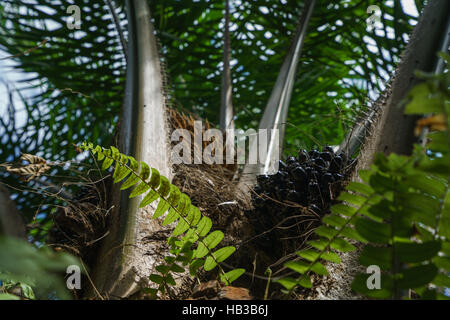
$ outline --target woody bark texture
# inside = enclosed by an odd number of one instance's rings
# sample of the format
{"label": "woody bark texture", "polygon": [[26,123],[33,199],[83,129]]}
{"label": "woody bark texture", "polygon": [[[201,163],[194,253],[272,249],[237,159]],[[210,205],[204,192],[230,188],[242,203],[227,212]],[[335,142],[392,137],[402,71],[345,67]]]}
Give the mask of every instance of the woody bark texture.
{"label": "woody bark texture", "polygon": [[[437,54],[441,41],[446,33],[447,18],[450,5],[448,0],[430,1],[422,13],[418,23],[414,29],[391,83],[375,104],[376,113],[371,122],[371,126],[367,128],[368,136],[364,142],[358,157],[358,162],[351,178],[352,181],[359,181],[358,170],[368,168],[372,163],[376,153],[381,152],[387,154],[394,153],[408,155],[413,151],[413,144],[417,142],[414,132],[417,117],[403,114],[405,105],[403,101],[410,89],[420,81],[414,75],[416,70],[428,72],[432,71],[437,61]],[[342,262],[340,265],[330,265],[330,280],[318,288],[319,298],[324,299],[354,299],[361,298],[352,292],[351,285],[354,276],[359,272],[365,272],[358,263],[359,251],[343,254],[341,258]],[[354,139],[360,139],[355,135]]]}
{"label": "woody bark texture", "polygon": [[[127,1],[129,29],[127,80],[125,98],[121,121],[119,149],[124,153],[134,156],[139,161],[144,161],[171,180],[172,176],[169,149],[169,134],[163,85],[163,80],[157,46],[148,5],[145,0]],[[169,252],[166,243],[168,233],[167,228],[163,228],[158,220],[151,219],[157,203],[138,209],[142,196],[129,199],[129,192],[120,191],[120,185],[115,185],[112,191],[114,208],[111,214],[108,236],[102,240],[102,247],[94,269],[94,284],[101,295],[107,298],[126,298],[133,294],[143,286],[149,286],[148,277],[154,270],[157,264]],[[91,290],[87,295],[91,295],[95,292]]]}
{"label": "woody bark texture", "polygon": [[435,1],[429,1],[423,12],[417,25],[414,29],[404,53],[396,71],[392,86],[392,92],[385,105],[380,108],[379,118],[372,130],[370,137],[364,146],[364,151],[361,156],[360,165],[365,167],[372,162],[374,154],[378,152],[389,154],[394,152],[403,155],[407,155],[411,154],[413,146],[417,139],[414,135],[414,128],[418,117],[404,114],[405,103],[403,101],[410,89],[420,81],[415,77],[414,72],[418,70],[427,72],[431,72],[436,62],[441,40],[445,34],[447,18],[450,7],[450,2],[446,0],[437,0]]}

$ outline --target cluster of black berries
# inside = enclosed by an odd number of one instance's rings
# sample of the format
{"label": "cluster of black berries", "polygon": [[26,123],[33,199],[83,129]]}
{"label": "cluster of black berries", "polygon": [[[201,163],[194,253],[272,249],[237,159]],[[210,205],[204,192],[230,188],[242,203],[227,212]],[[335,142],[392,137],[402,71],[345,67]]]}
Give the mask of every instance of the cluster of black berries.
{"label": "cluster of black berries", "polygon": [[[298,216],[302,212],[296,204],[307,207],[319,217],[328,212],[333,199],[340,189],[349,167],[349,160],[344,153],[335,154],[331,147],[327,146],[320,151],[316,150],[300,150],[297,157],[292,156],[283,161],[279,161],[279,171],[273,175],[257,175],[257,181],[252,198],[254,209],[251,214],[251,218],[255,220],[257,232],[263,232],[269,230],[287,218],[294,215]],[[308,225],[296,218],[297,224],[290,230],[281,227],[283,235],[295,237],[302,233]],[[282,235],[276,232],[267,233],[262,238],[273,243],[273,237],[278,238]]]}

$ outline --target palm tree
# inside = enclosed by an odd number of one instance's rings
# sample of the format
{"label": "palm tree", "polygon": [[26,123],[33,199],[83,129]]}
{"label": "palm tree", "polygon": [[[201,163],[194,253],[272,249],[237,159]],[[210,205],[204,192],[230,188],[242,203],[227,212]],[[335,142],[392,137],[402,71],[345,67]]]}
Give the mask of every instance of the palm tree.
{"label": "palm tree", "polygon": [[[416,77],[415,72],[419,70],[426,72],[435,72],[439,59],[436,52],[448,50],[449,44],[447,35],[450,30],[450,21],[446,13],[449,9],[449,3],[445,1],[435,1],[428,4],[425,8],[412,34],[392,81],[386,90],[374,104],[366,119],[357,124],[342,143],[340,149],[352,154],[360,148],[357,166],[352,172],[351,181],[359,181],[358,172],[362,169],[368,169],[373,162],[375,155],[380,152],[387,154],[393,153],[409,155],[413,152],[413,144],[418,142],[414,130],[418,117],[404,114],[405,100],[409,91],[421,80]],[[345,281],[348,276],[338,273],[334,275],[336,281],[334,286],[339,287],[343,298],[352,295],[351,289]],[[346,264],[356,266],[359,252],[355,252],[346,257]],[[349,275],[357,274],[356,270]]]}
{"label": "palm tree", "polygon": [[[43,0],[38,5],[7,0],[0,8],[0,46],[18,62],[17,66],[30,76],[33,87],[42,90],[29,98],[35,109],[26,104],[28,118],[24,135],[17,139],[13,138],[20,129],[2,122],[8,140],[1,154],[2,160],[20,150],[58,160],[72,158],[75,154],[69,143],[87,139],[105,145],[113,141],[113,131],[118,122],[119,146],[123,152],[150,163],[166,176],[171,177],[166,108],[168,104],[178,104],[203,117],[219,123],[219,104],[222,111],[221,128],[229,127],[233,106],[229,92],[238,92],[233,96],[236,122],[242,128],[255,127],[272,128],[287,124],[284,142],[286,152],[300,146],[311,147],[319,143],[340,144],[352,117],[363,110],[368,92],[381,91],[406,44],[405,36],[412,28],[408,20],[415,19],[401,9],[399,2],[380,4],[383,32],[371,33],[365,28],[366,10],[370,1],[353,1],[331,2],[312,11],[315,1],[263,1],[230,3],[216,0],[182,4],[178,1],[150,2],[143,0],[119,2],[118,8],[112,1],[74,1],[82,10],[82,30],[69,31],[65,27],[65,5]],[[94,282],[101,293],[113,297],[127,297],[137,289],[137,280],[149,275],[158,257],[142,253],[158,245],[157,241],[145,244],[140,241],[144,232],[158,232],[162,226],[146,217],[151,213],[137,208],[138,202],[116,188],[113,192],[115,207],[108,236],[104,238],[97,262],[93,265]],[[429,26],[424,18],[411,38],[409,55],[405,56],[398,72],[400,79],[409,79],[416,68],[427,70],[426,64],[435,53],[432,43],[440,37],[445,1],[437,1],[429,5],[422,17],[436,17],[438,24]],[[405,135],[400,139],[388,129],[396,126],[399,115],[395,108],[409,87],[397,78],[392,85],[393,91],[379,129],[381,140],[374,136],[368,143],[380,151],[388,141],[394,141],[388,151],[402,152],[402,142],[410,147],[412,121],[401,121]],[[29,195],[18,200],[19,209],[30,217],[34,214],[24,206],[39,200]],[[357,111],[344,107],[336,110],[336,106],[349,100],[358,105]],[[172,80],[170,89],[164,87],[164,72],[169,74]],[[422,43],[416,42],[425,32],[434,35]],[[225,19],[225,33],[216,32]],[[230,56],[238,61],[230,70]],[[167,62],[167,71],[161,67],[161,58]],[[43,139],[39,128],[48,128]],[[11,177],[5,176],[5,182],[14,184]],[[109,12],[110,19],[103,19],[104,12]],[[416,1],[419,12],[423,3]],[[305,13],[298,24],[300,12]],[[47,43],[36,46],[47,38]],[[423,64],[414,65],[416,60]]]}
{"label": "palm tree", "polygon": [[[138,160],[149,163],[166,177],[171,178],[171,169],[169,147],[169,134],[160,60],[149,9],[146,1],[127,1],[129,64],[127,72],[126,91],[120,131],[120,147]],[[129,296],[137,286],[136,277],[144,278],[149,270],[153,270],[157,261],[157,256],[142,254],[147,250],[154,250],[161,244],[157,242],[144,244],[138,240],[144,233],[160,231],[162,227],[158,221],[147,217],[154,212],[147,212],[157,208],[145,209],[138,209],[141,197],[129,199],[127,194],[121,194],[121,190],[117,186],[113,191],[114,207],[108,240],[104,242],[96,263],[94,273],[94,280],[98,291],[105,292],[110,296],[123,297]]]}

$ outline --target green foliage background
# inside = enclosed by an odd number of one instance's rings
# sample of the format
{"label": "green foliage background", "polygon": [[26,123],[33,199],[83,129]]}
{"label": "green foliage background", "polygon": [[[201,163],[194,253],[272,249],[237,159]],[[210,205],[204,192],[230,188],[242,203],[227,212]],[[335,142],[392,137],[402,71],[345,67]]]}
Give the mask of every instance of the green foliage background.
{"label": "green foliage background", "polygon": [[0,235],[0,283],[0,300],[5,299],[18,299],[18,297],[4,292],[4,290],[16,285],[20,286],[26,298],[48,299],[52,297],[63,299],[70,299],[71,297],[66,287],[66,284],[63,278],[69,265],[78,265],[81,271],[79,260],[66,253],[57,253],[47,247],[43,246],[39,249],[23,240],[6,237]]}
{"label": "green foliage background", "polygon": [[[77,0],[72,2],[82,9],[82,30],[69,30],[66,26],[66,1],[40,0],[35,2],[6,0],[0,4],[0,48],[10,56],[24,76],[13,94],[21,99],[26,113],[25,125],[17,126],[18,111],[12,100],[6,101],[7,116],[0,118],[0,163],[17,158],[21,152],[41,155],[50,160],[66,160],[76,157],[72,144],[86,139],[101,145],[113,144],[123,98],[126,61],[117,31],[104,0]],[[300,260],[287,263],[287,267],[299,273],[299,278],[288,278],[280,281],[289,292],[298,285],[311,287],[310,271],[324,276],[328,272],[322,260],[339,263],[339,258],[333,250],[346,251],[355,249],[345,238],[367,243],[360,260],[361,265],[379,264],[385,272],[383,282],[386,286],[380,291],[366,291],[364,284],[366,275],[357,276],[353,289],[371,297],[402,297],[403,290],[413,288],[425,298],[443,298],[440,290],[429,290],[430,282],[438,288],[448,287],[449,251],[448,131],[431,134],[433,141],[427,156],[423,149],[417,148],[413,157],[379,156],[371,170],[360,174],[365,183],[351,183],[340,199],[348,203],[335,206],[316,232],[321,238],[310,243],[311,248],[298,253]],[[284,152],[292,153],[300,147],[311,148],[318,144],[339,144],[358,115],[365,111],[369,94],[379,94],[393,71],[417,18],[404,12],[400,1],[341,0],[320,2],[315,9],[308,29],[289,112]],[[167,90],[175,106],[218,123],[222,66],[223,1],[214,0],[178,1],[149,1],[169,81]],[[235,0],[231,6],[231,45],[233,88],[237,127],[244,129],[257,126],[288,48],[304,1],[287,0],[273,1],[264,0],[246,1]],[[413,90],[408,112],[413,113],[443,112],[448,117],[448,75],[429,79]],[[37,212],[44,228],[30,232],[35,240],[43,239],[56,200],[49,200],[41,207],[41,196],[25,192],[15,201],[29,221]],[[367,7],[377,4],[382,12],[382,29],[375,33],[367,29]],[[115,1],[121,31],[127,36],[127,24],[123,1]],[[33,257],[43,263],[36,264],[37,275],[47,268],[61,269],[61,264],[46,264],[41,255]],[[11,186],[23,188],[26,184],[2,172],[1,180]],[[171,281],[165,268],[160,268],[161,277],[153,276],[153,282]],[[60,168],[49,173],[53,182],[66,181],[68,177],[60,177]],[[182,253],[183,246],[172,239],[172,250],[177,255]],[[17,245],[27,254],[34,255],[31,247]],[[415,1],[418,11],[422,9],[424,1]]]}
{"label": "green foliage background", "polygon": [[[10,113],[0,121],[0,163],[19,158],[21,152],[37,154],[51,160],[67,160],[76,156],[71,143],[78,143],[85,139],[103,145],[114,144],[114,130],[118,122],[123,98],[126,63],[115,26],[103,0],[76,0],[72,2],[81,8],[82,30],[70,30],[65,26],[67,2],[43,0],[35,1],[4,0],[0,5],[0,48],[10,55],[15,55],[16,69],[23,71],[23,78],[17,85],[25,103],[26,123],[18,128],[17,111],[9,101]],[[317,143],[337,144],[341,141],[354,116],[364,109],[370,89],[378,91],[395,66],[415,19],[405,13],[399,1],[340,0],[320,2],[316,7],[309,26],[289,112],[286,136],[286,153],[291,153],[299,147],[311,147]],[[216,0],[194,0],[190,1],[167,0],[149,2],[170,81],[168,90],[176,105],[217,123],[219,113],[222,48],[222,25],[224,2]],[[231,8],[234,103],[237,127],[256,127],[268,98],[284,57],[289,47],[293,32],[304,2],[291,0],[276,1],[259,0],[255,1],[234,1]],[[28,220],[38,212],[44,224],[56,201],[46,200],[46,206],[40,207],[42,197],[31,193],[24,193],[15,200]],[[367,7],[373,4],[380,6],[384,31],[375,34],[366,29]],[[125,37],[127,24],[123,1],[115,1],[117,14]],[[12,186],[23,188],[25,184],[1,172],[2,181]],[[68,177],[56,178],[63,173],[56,169],[50,173],[52,182],[66,181]],[[369,36],[373,40],[371,51],[365,42]],[[423,6],[423,1],[415,1],[419,12]],[[47,44],[34,48],[46,38]],[[38,238],[44,233],[35,231]],[[33,48],[30,53],[22,53]]]}
{"label": "green foliage background", "polygon": [[[314,230],[319,239],[308,242],[309,248],[298,252],[299,259],[288,262],[285,266],[299,273],[297,278],[285,278],[278,281],[290,292],[299,286],[312,288],[311,273],[328,276],[328,271],[323,262],[340,263],[340,258],[335,251],[346,252],[355,250],[354,242],[359,242],[365,244],[359,258],[359,262],[363,267],[376,266],[382,270],[380,287],[369,289],[367,282],[372,273],[363,273],[356,276],[352,285],[353,290],[372,298],[397,299],[408,298],[410,289],[414,290],[423,299],[450,299],[442,293],[450,286],[450,198],[449,186],[450,180],[450,137],[448,129],[450,124],[450,74],[448,70],[444,74],[434,75],[420,75],[427,80],[411,90],[405,113],[412,114],[428,115],[433,113],[442,117],[444,123],[426,137],[431,141],[426,147],[416,145],[412,156],[406,156],[377,154],[370,170],[359,170],[362,182],[350,182],[346,190],[339,197],[340,203],[333,206],[330,215],[325,216],[322,220],[323,225]],[[450,55],[443,56],[450,64]]]}
{"label": "green foliage background", "polygon": [[221,281],[226,285],[230,284],[244,273],[245,269],[235,269],[225,273],[220,264],[235,252],[236,248],[232,246],[227,246],[213,251],[222,241],[224,237],[223,231],[217,230],[212,231],[212,222],[210,218],[203,215],[198,207],[192,204],[190,198],[185,194],[180,192],[179,188],[172,184],[154,168],[149,167],[147,163],[121,153],[113,146],[108,149],[85,142],[81,145],[82,149],[90,151],[93,155],[97,155],[98,160],[102,162],[102,171],[114,166],[113,178],[115,183],[123,182],[120,189],[124,190],[135,187],[128,197],[133,198],[141,195],[145,195],[139,204],[139,208],[145,207],[158,200],[158,204],[151,219],[157,219],[164,216],[163,226],[175,223],[176,225],[168,239],[170,250],[170,255],[164,257],[164,263],[155,267],[157,272],[150,275],[150,280],[157,284],[157,288],[149,288],[147,292],[156,298],[160,294],[169,293],[168,286],[176,284],[172,274],[185,272],[185,268],[189,269],[191,276],[196,276],[199,269],[202,268],[206,271],[210,271],[218,267]]}

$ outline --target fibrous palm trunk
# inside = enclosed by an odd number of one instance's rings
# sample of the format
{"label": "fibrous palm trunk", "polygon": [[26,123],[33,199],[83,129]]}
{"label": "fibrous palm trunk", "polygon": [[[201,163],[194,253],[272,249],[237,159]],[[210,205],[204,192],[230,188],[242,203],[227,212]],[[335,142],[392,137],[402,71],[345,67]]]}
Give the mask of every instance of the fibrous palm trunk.
{"label": "fibrous palm trunk", "polygon": [[[418,23],[414,29],[391,83],[383,94],[375,104],[375,110],[371,114],[368,122],[357,125],[341,146],[342,151],[354,151],[362,144],[358,158],[358,162],[353,172],[351,180],[356,181],[360,180],[357,174],[360,169],[366,169],[372,164],[375,154],[381,152],[388,154],[393,153],[408,155],[412,152],[414,143],[419,142],[414,134],[414,129],[417,118],[404,114],[405,99],[410,89],[420,81],[415,76],[415,71],[419,70],[432,73],[436,65],[438,52],[441,48],[442,40],[448,35],[448,15],[450,2],[446,0],[438,0],[429,2],[422,13]],[[329,299],[343,299],[356,298],[350,287],[353,277],[358,271],[364,272],[358,264],[358,257],[359,253],[355,251],[341,255],[341,265],[337,266],[333,265],[330,266],[331,287],[325,288],[318,288],[319,292],[328,292],[318,297]]]}
{"label": "fibrous palm trunk", "polygon": [[[121,119],[120,138],[120,143],[119,147],[121,151],[149,164],[170,179],[172,175],[169,150],[169,140],[165,100],[159,55],[149,10],[146,0],[126,1],[129,27],[128,44],[128,64],[125,100]],[[153,236],[163,229],[158,221],[151,219],[155,205],[148,206],[142,209],[137,208],[141,197],[128,199],[129,192],[121,192],[116,184],[112,189],[114,206],[112,213],[108,236],[102,240],[102,247],[94,268],[93,281],[99,293],[110,298],[117,298],[128,297],[138,289],[141,282],[146,280],[153,271],[160,256],[165,254],[165,240],[158,240]]]}
{"label": "fibrous palm trunk", "polygon": [[[450,4],[447,0],[431,1],[425,8],[419,22],[412,33],[411,38],[404,52],[392,82],[392,91],[383,105],[375,104],[375,110],[371,113],[370,121],[364,124],[357,125],[341,146],[342,150],[352,153],[364,142],[364,152],[360,156],[365,159],[359,161],[366,166],[372,162],[373,156],[376,152],[406,154],[411,154],[413,145],[417,139],[413,134],[417,117],[404,114],[403,110],[405,106],[404,99],[411,88],[420,81],[413,73],[418,70],[432,73],[438,60],[437,53],[441,50],[443,40],[447,34],[448,15]],[[368,140],[363,142],[365,135],[370,135]],[[365,129],[371,127],[369,131]]]}

